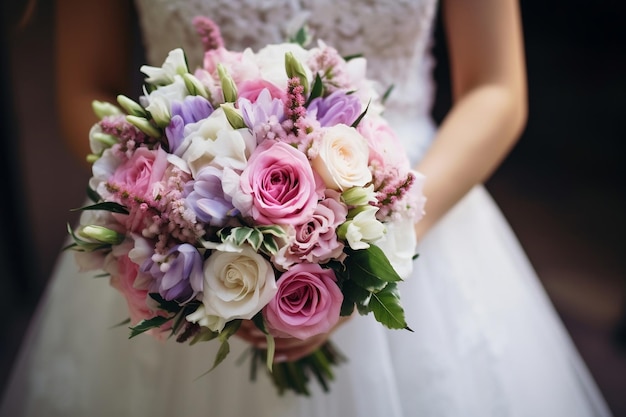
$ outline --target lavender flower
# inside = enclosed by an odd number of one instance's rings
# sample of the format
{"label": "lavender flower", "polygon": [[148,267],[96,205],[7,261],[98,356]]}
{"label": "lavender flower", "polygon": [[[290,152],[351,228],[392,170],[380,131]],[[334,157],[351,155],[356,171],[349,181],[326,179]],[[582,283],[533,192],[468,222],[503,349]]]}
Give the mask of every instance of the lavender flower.
{"label": "lavender flower", "polygon": [[245,98],[239,98],[238,105],[241,110],[244,122],[249,129],[253,132],[257,125],[268,123],[274,115],[279,123],[284,119],[284,104],[280,99],[272,98],[269,89],[263,89],[254,103]]}
{"label": "lavender flower", "polygon": [[196,180],[187,184],[187,204],[195,213],[197,218],[201,221],[210,225],[220,227],[225,225],[232,213],[234,208],[230,200],[224,193],[222,186],[222,171],[212,166],[206,166],[199,171],[196,177]]}
{"label": "lavender flower", "polygon": [[144,262],[141,267],[141,271],[150,274],[155,279],[150,290],[158,292],[165,300],[174,300],[185,303],[191,300],[199,293],[203,291],[203,263],[202,256],[194,246],[184,243],[173,247],[164,255],[155,254],[149,259]]}
{"label": "lavender flower", "polygon": [[315,114],[322,127],[333,126],[339,124],[344,124],[350,126],[357,119],[361,112],[361,103],[358,97],[353,94],[347,94],[343,91],[336,91],[324,98],[315,98],[309,105],[308,110],[310,113]]}
{"label": "lavender flower", "polygon": [[192,123],[195,123],[208,117],[212,114],[214,110],[210,102],[201,96],[186,96],[183,102],[177,101],[173,101],[171,105],[171,119],[169,124],[165,130],[169,145],[169,151],[179,156],[186,150],[182,146],[185,138],[184,131],[185,126]]}

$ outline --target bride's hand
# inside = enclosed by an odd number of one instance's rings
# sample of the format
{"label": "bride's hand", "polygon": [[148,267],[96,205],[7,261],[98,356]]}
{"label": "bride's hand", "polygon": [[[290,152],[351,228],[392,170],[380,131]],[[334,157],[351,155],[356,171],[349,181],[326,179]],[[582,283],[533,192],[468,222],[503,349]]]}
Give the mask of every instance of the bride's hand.
{"label": "bride's hand", "polygon": [[[323,345],[329,338],[332,333],[342,324],[348,320],[351,316],[340,317],[338,322],[329,332],[316,335],[303,340],[295,338],[275,338],[275,348],[274,361],[278,362],[295,361],[310,354]],[[236,335],[240,337],[255,347],[260,349],[264,349],[268,346],[265,334],[258,329],[252,321],[248,320],[243,320],[239,329]]]}

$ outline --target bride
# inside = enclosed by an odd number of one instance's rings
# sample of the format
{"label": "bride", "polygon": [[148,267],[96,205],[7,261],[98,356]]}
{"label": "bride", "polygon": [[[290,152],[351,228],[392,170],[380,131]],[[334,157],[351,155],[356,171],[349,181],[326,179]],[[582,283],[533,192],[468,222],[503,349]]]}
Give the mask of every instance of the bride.
{"label": "bride", "polygon": [[[516,0],[445,0],[441,3],[449,46],[454,105],[441,125],[436,127],[429,116],[432,94],[430,45],[437,0],[262,0],[135,0],[149,63],[159,65],[169,50],[182,45],[195,67],[202,48],[189,23],[196,14],[208,16],[219,24],[228,49],[257,48],[281,41],[294,29],[307,22],[314,35],[346,54],[362,53],[368,60],[369,77],[396,88],[387,103],[385,116],[399,133],[416,168],[426,176],[427,216],[415,226],[420,242],[413,275],[402,284],[403,301],[413,333],[386,330],[368,317],[354,317],[334,329],[332,339],[350,359],[339,368],[330,393],[316,392],[308,399],[289,395],[277,397],[267,378],[249,382],[246,367],[235,365],[236,351],[210,375],[195,380],[211,362],[215,352],[210,344],[185,345],[142,337],[128,341],[125,329],[109,328],[125,318],[124,300],[105,282],[78,273],[71,254],[62,254],[24,344],[3,400],[1,416],[326,416],[498,416],[568,417],[610,416],[608,409],[508,225],[481,183],[486,180],[513,146],[526,122],[526,83],[520,15]],[[71,147],[81,158],[88,153],[86,135],[94,121],[89,103],[95,99],[114,102],[114,94],[127,90],[133,14],[127,1],[76,2],[58,1],[58,72],[61,125]],[[326,335],[278,346],[277,356],[293,359],[308,353],[331,336]],[[240,339],[233,350],[243,351],[247,343]]]}

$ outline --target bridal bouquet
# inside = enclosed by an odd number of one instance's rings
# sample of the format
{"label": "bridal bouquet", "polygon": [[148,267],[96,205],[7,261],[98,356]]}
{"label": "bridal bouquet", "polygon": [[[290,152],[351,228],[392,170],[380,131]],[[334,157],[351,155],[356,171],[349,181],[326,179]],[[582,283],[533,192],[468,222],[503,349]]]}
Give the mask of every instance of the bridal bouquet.
{"label": "bridal bouquet", "polygon": [[375,319],[391,329],[408,329],[396,284],[410,271],[412,254],[400,256],[415,247],[412,225],[422,214],[421,176],[412,170],[390,126],[382,116],[383,104],[373,82],[365,77],[365,59],[340,57],[335,49],[322,43],[308,49],[296,42],[269,45],[258,51],[235,52],[225,48],[217,27],[205,17],[193,21],[201,36],[205,50],[203,65],[191,74],[182,49],[173,49],[161,67],[142,66],[141,71],[146,75],[143,93],[136,101],[119,95],[117,105],[94,101],[94,110],[100,119],[89,132],[93,173],[87,192],[94,204],[83,207],[79,226],[70,230],[81,270],[103,270],[127,302],[132,337],[147,331],[158,337],[171,336],[183,344],[215,339],[220,345],[213,366],[218,365],[229,352],[229,339],[244,321],[252,322],[267,337],[267,349],[254,348],[253,364],[263,361],[281,394],[286,388],[307,395],[309,378],[315,377],[326,390],[340,356],[329,342],[309,356],[292,363],[273,363],[275,338],[288,337],[303,339],[330,331],[342,316],[372,313]]}

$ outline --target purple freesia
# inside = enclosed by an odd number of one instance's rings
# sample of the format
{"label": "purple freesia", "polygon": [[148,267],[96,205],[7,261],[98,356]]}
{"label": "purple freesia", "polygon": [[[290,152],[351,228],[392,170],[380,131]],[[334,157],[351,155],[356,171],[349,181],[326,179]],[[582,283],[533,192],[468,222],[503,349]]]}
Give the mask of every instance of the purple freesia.
{"label": "purple freesia", "polygon": [[244,123],[253,132],[256,125],[269,122],[274,115],[278,122],[282,122],[284,118],[284,104],[279,98],[272,98],[269,89],[263,89],[254,103],[246,98],[240,98],[238,101],[238,105],[242,112]]}
{"label": "purple freesia", "polygon": [[219,227],[224,226],[233,213],[234,208],[229,197],[224,192],[222,186],[222,170],[212,166],[205,166],[197,173],[195,181],[187,183],[186,190],[188,194],[186,198],[187,204],[195,213],[197,218],[201,221],[210,225]]}
{"label": "purple freesia", "polygon": [[189,301],[203,290],[203,263],[202,256],[195,247],[187,243],[183,243],[175,246],[168,251],[163,258],[163,262],[158,262],[154,260],[155,256],[145,261],[141,267],[141,271],[151,274],[155,279],[149,291],[157,292],[166,300],[174,300],[184,303]]}
{"label": "purple freesia", "polygon": [[177,101],[173,101],[171,105],[171,117],[169,125],[165,129],[166,136],[168,140],[170,152],[180,156],[186,149],[180,149],[185,137],[184,133],[184,129],[187,124],[195,123],[208,117],[214,110],[210,102],[201,96],[186,96],[183,102]]}
{"label": "purple freesia", "polygon": [[362,107],[359,98],[354,94],[348,94],[344,91],[337,90],[324,98],[320,97],[312,100],[308,108],[308,112],[314,115],[322,127],[333,126],[339,124],[352,125],[360,115]]}

